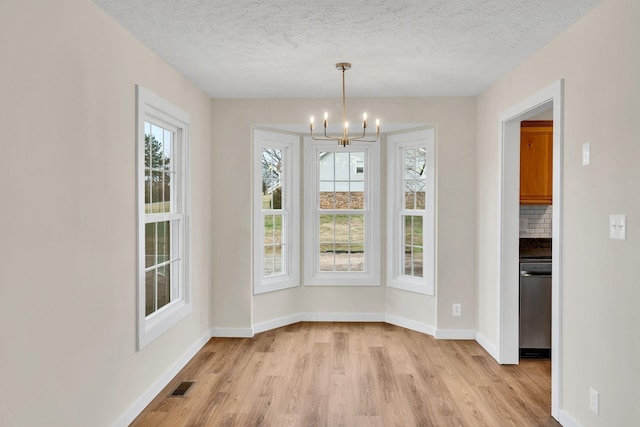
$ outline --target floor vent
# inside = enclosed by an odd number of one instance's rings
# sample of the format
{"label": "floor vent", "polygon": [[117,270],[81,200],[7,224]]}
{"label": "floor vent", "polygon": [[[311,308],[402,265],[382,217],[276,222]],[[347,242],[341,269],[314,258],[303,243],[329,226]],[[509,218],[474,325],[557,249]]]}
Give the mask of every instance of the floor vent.
{"label": "floor vent", "polygon": [[195,382],[181,382],[173,391],[170,395],[170,396],[179,397],[183,397],[190,388],[194,383]]}

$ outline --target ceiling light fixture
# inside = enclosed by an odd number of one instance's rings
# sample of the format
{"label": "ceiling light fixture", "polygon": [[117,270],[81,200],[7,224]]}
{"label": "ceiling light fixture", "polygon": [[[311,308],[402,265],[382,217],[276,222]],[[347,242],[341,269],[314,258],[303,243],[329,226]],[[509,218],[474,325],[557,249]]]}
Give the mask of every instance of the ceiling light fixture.
{"label": "ceiling light fixture", "polygon": [[331,136],[327,135],[328,119],[328,112],[324,112],[323,128],[324,126],[324,137],[318,137],[314,136],[314,117],[311,115],[310,122],[311,139],[322,141],[337,141],[340,146],[345,147],[351,144],[351,141],[376,142],[379,138],[380,121],[376,118],[376,131],[375,138],[366,135],[367,121],[367,113],[363,113],[362,130],[362,135],[357,137],[349,137],[349,123],[347,120],[346,111],[345,88],[345,71],[352,69],[350,63],[336,63],[336,69],[342,72],[342,99],[343,121],[343,136]]}

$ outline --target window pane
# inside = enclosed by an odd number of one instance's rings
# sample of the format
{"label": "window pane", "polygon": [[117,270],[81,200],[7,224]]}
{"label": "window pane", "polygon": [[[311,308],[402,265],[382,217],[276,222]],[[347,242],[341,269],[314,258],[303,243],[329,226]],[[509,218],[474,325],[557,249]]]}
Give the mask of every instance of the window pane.
{"label": "window pane", "polygon": [[171,169],[172,165],[171,159],[172,157],[172,132],[165,129],[164,132],[163,148],[162,155],[162,168],[167,170]]}
{"label": "window pane", "polygon": [[150,169],[146,168],[145,169],[144,185],[145,197],[145,213],[151,213],[151,204],[152,184],[151,173]]}
{"label": "window pane", "polygon": [[410,215],[402,216],[403,226],[403,245],[404,249],[403,262],[403,266],[404,274],[417,277],[422,277],[423,271],[423,217],[419,215],[414,216]]}
{"label": "window pane", "polygon": [[416,209],[425,210],[426,208],[426,204],[425,199],[426,201],[426,195],[424,190],[420,191],[417,191],[415,194],[416,205]]}
{"label": "window pane", "polygon": [[171,272],[172,264],[168,264],[157,268],[157,309],[158,309],[169,303],[171,300]]}
{"label": "window pane", "polygon": [[413,276],[418,277],[423,277],[423,249],[419,247],[415,247],[413,251]]}
{"label": "window pane", "polygon": [[414,209],[415,207],[415,198],[416,200],[415,194],[412,188],[412,187],[409,186],[405,184],[405,209]]}
{"label": "window pane", "polygon": [[320,271],[334,271],[334,244],[320,244],[319,259],[319,263]]}
{"label": "window pane", "polygon": [[404,180],[405,202],[405,209],[425,209],[425,191],[426,179],[425,175],[426,161],[426,151],[424,148],[404,149],[404,169],[403,174]]}
{"label": "window pane", "polygon": [[403,216],[404,220],[404,238],[403,243],[406,245],[411,245],[412,243],[412,216]]}
{"label": "window pane", "polygon": [[334,242],[334,229],[335,231],[334,222],[334,215],[320,215],[320,242]]}
{"label": "window pane", "polygon": [[171,256],[170,247],[171,236],[170,231],[170,223],[167,221],[157,223],[157,264],[160,264],[169,261]]}
{"label": "window pane", "polygon": [[283,242],[283,215],[274,215],[273,218],[273,229],[274,243],[279,244]]}
{"label": "window pane", "polygon": [[273,274],[275,275],[282,274],[284,269],[283,260],[283,246],[279,245],[280,246],[275,246],[273,249]]}
{"label": "window pane", "polygon": [[413,223],[412,232],[412,244],[415,246],[423,246],[423,220],[422,216],[413,216],[412,219]]}
{"label": "window pane", "polygon": [[274,255],[273,246],[265,246],[264,249],[264,275],[267,276],[272,276],[274,273],[274,268],[273,264],[274,260]]}
{"label": "window pane", "polygon": [[364,209],[364,152],[352,152],[350,155],[351,162],[350,173],[350,184],[349,189],[350,193],[349,202],[349,209]]}
{"label": "window pane", "polygon": [[283,182],[282,178],[283,170],[283,151],[271,148],[263,148],[261,160],[262,164],[262,177],[263,209],[282,209],[282,190]]}
{"label": "window pane", "polygon": [[264,215],[264,245],[272,245],[274,242],[274,215]]}
{"label": "window pane", "polygon": [[354,271],[358,272],[360,271],[364,271],[364,252],[354,252],[352,246],[352,250],[349,254],[349,271]]}
{"label": "window pane", "polygon": [[156,233],[156,223],[149,223],[145,225],[145,267],[149,267],[154,265],[157,263],[156,260],[157,240]]}
{"label": "window pane", "polygon": [[411,246],[405,246],[404,249],[404,274],[407,276],[411,276],[412,271],[413,267],[413,253],[411,249]]}
{"label": "window pane", "polygon": [[357,243],[364,243],[365,239],[365,220],[364,215],[350,215],[350,242]]}
{"label": "window pane", "polygon": [[349,271],[350,260],[349,253],[343,250],[341,251],[336,251],[335,256],[335,267],[334,271],[346,272]]}
{"label": "window pane", "polygon": [[156,296],[155,298],[156,281],[156,269],[149,271],[145,273],[145,317],[152,313],[156,310],[155,306]]}
{"label": "window pane", "polygon": [[334,219],[335,235],[334,240],[337,242],[349,242],[349,215],[334,215]]}
{"label": "window pane", "polygon": [[160,212],[166,213],[171,212],[171,197],[170,199],[171,193],[171,174],[165,171],[162,175],[162,196],[159,201],[160,202]]}

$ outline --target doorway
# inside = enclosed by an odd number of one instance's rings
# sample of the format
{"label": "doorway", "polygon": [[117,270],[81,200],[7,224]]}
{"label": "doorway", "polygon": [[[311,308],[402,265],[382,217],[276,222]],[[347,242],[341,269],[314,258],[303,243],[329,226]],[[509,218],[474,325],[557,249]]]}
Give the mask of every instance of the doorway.
{"label": "doorway", "polygon": [[519,319],[518,315],[519,303],[519,215],[520,165],[520,122],[529,119],[550,109],[553,109],[553,165],[552,246],[552,313],[551,388],[552,416],[559,420],[561,365],[561,310],[562,232],[562,180],[563,90],[563,81],[559,80],[501,113],[499,117],[499,136],[501,143],[500,226],[498,268],[499,273],[498,318],[498,362],[502,364],[517,364],[519,360]]}

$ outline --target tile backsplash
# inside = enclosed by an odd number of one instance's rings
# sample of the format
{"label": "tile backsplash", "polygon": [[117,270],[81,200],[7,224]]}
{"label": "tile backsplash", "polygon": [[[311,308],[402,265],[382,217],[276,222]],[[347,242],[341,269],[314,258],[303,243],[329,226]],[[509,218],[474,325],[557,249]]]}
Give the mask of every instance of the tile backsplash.
{"label": "tile backsplash", "polygon": [[520,238],[552,238],[552,205],[520,205]]}

